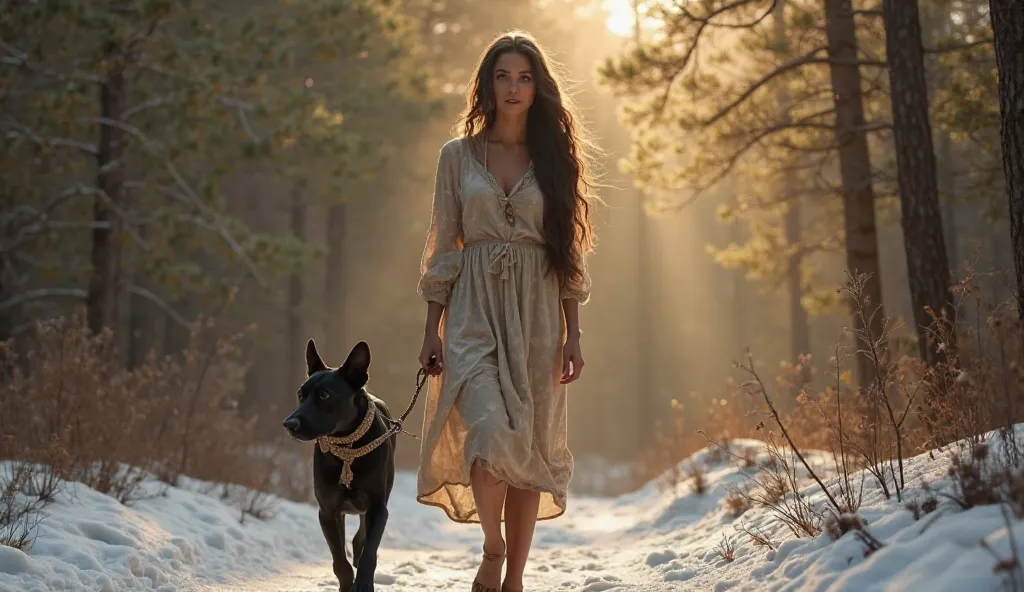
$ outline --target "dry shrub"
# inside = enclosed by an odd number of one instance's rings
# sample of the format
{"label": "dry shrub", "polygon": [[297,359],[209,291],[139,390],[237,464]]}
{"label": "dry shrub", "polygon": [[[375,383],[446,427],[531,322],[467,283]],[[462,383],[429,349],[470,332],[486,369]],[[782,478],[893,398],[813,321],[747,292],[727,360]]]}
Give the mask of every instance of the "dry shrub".
{"label": "dry shrub", "polygon": [[[920,359],[913,335],[890,318],[882,319],[882,335],[877,338],[845,330],[836,342],[830,362],[831,384],[822,390],[812,391],[807,377],[814,373],[807,355],[792,364],[783,363],[771,395],[749,354],[745,365],[739,365],[752,379],[739,385],[729,380],[725,393],[706,402],[694,393],[686,404],[674,400],[668,426],[659,426],[656,449],[643,459],[641,475],[647,478],[667,470],[682,479],[680,462],[709,442],[723,442],[719,450],[749,468],[750,460],[728,452],[730,439],[756,435],[767,442],[769,457],[754,480],[756,487],[732,495],[726,506],[740,508],[739,498],[770,510],[796,537],[815,536],[824,526],[834,537],[853,531],[869,554],[881,546],[857,516],[867,474],[887,498],[894,497],[917,517],[936,511],[940,494],[961,507],[997,503],[1007,505],[1018,518],[1024,518],[1024,447],[1014,426],[1024,419],[1024,338],[1014,300],[992,304],[985,303],[977,274],[969,266],[963,279],[952,288],[955,299],[948,317],[930,311],[932,322],[926,333],[926,346],[941,354],[932,366]],[[938,493],[924,487],[925,499],[906,501],[905,459],[923,452],[951,448],[951,491]],[[868,328],[879,311],[863,294],[868,275],[850,276],[843,290],[862,326]],[[825,483],[800,451],[813,448],[828,452],[837,477]],[[811,479],[827,500],[822,508],[816,508],[798,492]],[[857,361],[870,372],[871,381],[857,385],[852,370]],[[994,430],[993,449],[980,446]],[[910,341],[913,351],[900,349]],[[693,436],[705,432],[704,442]],[[798,470],[806,472],[806,478],[798,478]]]}
{"label": "dry shrub", "polygon": [[743,489],[742,488],[731,489],[725,498],[724,502],[726,509],[726,513],[731,517],[735,519],[740,517],[750,509],[753,505],[749,493],[749,488]]}
{"label": "dry shrub", "polygon": [[833,540],[837,540],[849,532],[853,532],[857,539],[863,544],[865,558],[885,546],[884,544],[868,531],[866,521],[857,514],[832,514],[825,520],[825,530]]}
{"label": "dry shrub", "polygon": [[1001,507],[1010,545],[1010,557],[1005,558],[1000,556],[989,544],[984,537],[979,542],[979,546],[990,554],[994,559],[993,572],[1004,576],[1007,590],[1018,592],[1024,590],[1024,565],[1021,560],[1018,543],[1014,534],[1012,518],[1005,505]]}
{"label": "dry shrub", "polygon": [[766,548],[772,550],[777,549],[778,545],[772,540],[768,534],[755,525],[751,526],[744,524],[737,526],[737,530],[747,535],[756,548]]}
{"label": "dry shrub", "polygon": [[[33,488],[41,492],[54,489],[54,484],[65,479],[77,481],[126,503],[161,492],[151,478],[180,487],[183,475],[215,483],[227,483],[259,489],[268,486],[265,472],[273,469],[274,459],[254,454],[256,417],[245,417],[238,411],[237,398],[243,392],[245,367],[240,346],[244,333],[224,335],[215,319],[201,319],[192,326],[189,347],[181,356],[149,357],[138,367],[129,371],[119,365],[111,332],[90,333],[81,315],[37,323],[30,351],[19,360],[8,354],[2,369],[6,379],[0,387],[0,423],[4,428],[5,458],[51,466],[51,474],[33,477]],[[236,499],[242,511],[251,515],[268,515],[270,502],[251,495]]]}
{"label": "dry shrub", "polygon": [[686,470],[686,474],[692,485],[692,492],[698,495],[704,495],[707,491],[707,485],[706,468],[702,465],[693,465]]}
{"label": "dry shrub", "polygon": [[911,512],[915,520],[919,520],[923,517],[935,511],[938,506],[938,498],[936,494],[927,483],[922,483],[920,489],[920,497],[923,499],[915,499],[907,502],[903,505],[907,510]]}
{"label": "dry shrub", "polygon": [[727,563],[732,563],[735,559],[736,549],[735,542],[727,535],[723,532],[722,539],[714,549],[715,552],[721,560]]}
{"label": "dry shrub", "polygon": [[[987,275],[991,278],[1003,274],[977,274],[969,264],[963,279],[953,287],[956,317],[954,323],[934,322],[929,341],[944,354],[942,362],[922,371],[922,379],[927,395],[917,410],[927,447],[944,451],[950,458],[948,472],[949,486],[926,500],[932,510],[937,506],[936,495],[963,509],[984,505],[1001,504],[1010,509],[1017,519],[1024,518],[1024,446],[1015,427],[1024,417],[1024,369],[1021,364],[1024,340],[1015,301],[989,302],[979,285]],[[907,507],[916,517],[929,510],[923,505]]]}
{"label": "dry shrub", "polygon": [[953,286],[957,315],[957,332],[933,330],[938,347],[944,352],[947,362],[931,369],[926,378],[929,384],[929,395],[919,410],[930,448],[940,448],[951,443],[960,443],[965,451],[982,442],[987,431],[998,430],[1007,462],[1016,466],[1024,465],[1024,449],[1012,427],[1024,418],[1024,367],[1021,363],[1023,337],[1015,301],[989,302],[978,285],[986,277],[975,272],[972,266],[967,266],[964,278]]}
{"label": "dry shrub", "polygon": [[751,505],[770,510],[790,531],[796,537],[814,537],[821,532],[822,514],[802,492],[805,481],[799,478],[797,467],[796,450],[783,448],[776,444],[774,435],[769,434],[766,443],[769,456],[773,462],[763,464],[763,470],[754,477],[755,487],[745,492],[737,490],[738,494],[746,497]]}
{"label": "dry shrub", "polygon": [[0,544],[27,551],[33,544],[37,527],[43,516],[42,512],[49,500],[45,497],[31,494],[32,488],[31,482],[42,472],[48,472],[44,466],[23,462],[5,462],[0,470]]}
{"label": "dry shrub", "polygon": [[[633,466],[633,479],[636,486],[656,479],[665,488],[674,491],[676,486],[690,477],[681,465],[683,461],[707,445],[708,436],[719,442],[727,451],[730,440],[752,434],[741,391],[732,381],[728,381],[720,396],[705,400],[700,393],[691,392],[686,400],[672,399],[667,423],[656,425],[654,432],[654,444],[639,456]],[[730,455],[716,447],[711,447],[706,461],[713,463],[726,462]]]}

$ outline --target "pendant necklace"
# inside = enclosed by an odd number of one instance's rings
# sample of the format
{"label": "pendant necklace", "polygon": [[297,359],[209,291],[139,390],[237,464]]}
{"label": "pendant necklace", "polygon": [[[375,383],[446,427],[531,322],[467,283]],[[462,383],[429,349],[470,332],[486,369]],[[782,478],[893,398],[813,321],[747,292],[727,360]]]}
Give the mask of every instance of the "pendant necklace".
{"label": "pendant necklace", "polygon": [[[515,226],[515,215],[510,196],[504,196],[504,216],[506,221],[509,226]],[[484,167],[485,171],[494,181],[496,186],[501,189],[496,180],[487,168],[487,160],[489,144],[489,138],[485,137],[484,156]],[[498,201],[502,201],[500,197]],[[502,194],[505,194],[502,189]]]}

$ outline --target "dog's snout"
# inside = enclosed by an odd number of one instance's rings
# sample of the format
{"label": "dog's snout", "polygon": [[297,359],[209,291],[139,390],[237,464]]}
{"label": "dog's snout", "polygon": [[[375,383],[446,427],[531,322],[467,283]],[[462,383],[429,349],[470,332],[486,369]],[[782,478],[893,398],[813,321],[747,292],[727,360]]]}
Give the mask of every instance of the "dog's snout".
{"label": "dog's snout", "polygon": [[293,431],[297,431],[301,427],[301,423],[297,417],[289,417],[283,421],[283,427],[289,430]]}

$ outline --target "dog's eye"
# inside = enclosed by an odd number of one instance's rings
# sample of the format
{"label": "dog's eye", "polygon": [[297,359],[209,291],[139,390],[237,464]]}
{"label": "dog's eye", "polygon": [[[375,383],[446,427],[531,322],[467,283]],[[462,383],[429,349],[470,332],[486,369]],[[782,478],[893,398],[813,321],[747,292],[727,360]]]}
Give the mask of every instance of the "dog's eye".
{"label": "dog's eye", "polygon": [[326,400],[330,398],[332,394],[328,391],[323,390],[318,392],[318,396],[320,400]]}

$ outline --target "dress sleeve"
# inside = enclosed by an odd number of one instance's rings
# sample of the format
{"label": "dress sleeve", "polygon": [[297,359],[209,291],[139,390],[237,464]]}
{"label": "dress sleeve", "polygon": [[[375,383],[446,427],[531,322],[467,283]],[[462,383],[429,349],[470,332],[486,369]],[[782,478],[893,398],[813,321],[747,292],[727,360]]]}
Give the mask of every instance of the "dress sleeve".
{"label": "dress sleeve", "polygon": [[460,167],[459,146],[453,141],[445,144],[440,151],[436,172],[430,224],[421,259],[421,275],[418,285],[418,293],[422,299],[446,305],[450,296],[452,285],[461,272],[463,263],[463,240],[459,178]]}
{"label": "dress sleeve", "polygon": [[592,285],[592,281],[589,272],[585,254],[579,258],[582,276],[572,281],[568,281],[561,287],[560,294],[560,299],[574,299],[581,305],[585,304],[589,301]]}

